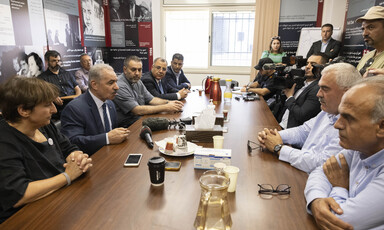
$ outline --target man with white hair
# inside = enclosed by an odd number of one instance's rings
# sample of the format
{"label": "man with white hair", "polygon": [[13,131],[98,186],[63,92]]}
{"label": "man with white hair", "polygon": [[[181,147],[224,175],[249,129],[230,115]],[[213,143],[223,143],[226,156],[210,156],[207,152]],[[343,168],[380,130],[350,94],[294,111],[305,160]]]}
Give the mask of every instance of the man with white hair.
{"label": "man with white hair", "polygon": [[129,130],[125,128],[117,128],[117,116],[115,106],[111,100],[114,99],[119,88],[117,84],[117,77],[112,67],[106,64],[99,64],[92,67],[89,72],[89,87],[86,92],[68,104],[63,111],[61,117],[62,133],[68,137],[73,144],[75,144],[84,152],[91,155],[105,145],[110,144],[117,144],[123,142],[129,136]]}
{"label": "man with white hair", "polygon": [[381,204],[384,199],[384,75],[365,79],[346,92],[342,98],[339,108],[340,116],[334,126],[339,130],[340,144],[345,150],[327,160],[323,167],[319,167],[310,174],[305,190],[308,212],[312,213],[319,227],[323,229],[384,229],[384,209]]}
{"label": "man with white hair", "polygon": [[357,80],[361,79],[361,76],[354,66],[346,63],[338,63],[327,66],[322,72],[322,76],[319,82],[319,89],[317,96],[321,104],[322,111],[315,117],[300,126],[280,131],[265,129],[260,133],[258,138],[261,146],[278,155],[280,160],[284,161],[301,170],[309,173],[322,164],[331,156],[339,153],[342,149],[339,144],[338,133],[333,126],[338,117],[338,107],[342,96]]}

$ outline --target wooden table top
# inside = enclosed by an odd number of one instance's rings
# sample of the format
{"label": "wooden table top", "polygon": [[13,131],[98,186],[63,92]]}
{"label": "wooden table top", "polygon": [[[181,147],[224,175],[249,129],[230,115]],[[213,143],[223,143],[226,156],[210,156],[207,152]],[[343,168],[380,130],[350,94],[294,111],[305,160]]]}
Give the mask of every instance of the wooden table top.
{"label": "wooden table top", "polygon": [[[193,168],[193,156],[181,157],[171,157],[162,155],[155,146],[153,150],[148,148],[144,141],[139,138],[142,118],[130,127],[131,133],[129,139],[122,144],[105,146],[92,156],[94,165],[90,171],[73,182],[71,186],[63,188],[47,197],[27,205],[1,225],[0,229],[135,229],[154,230],[165,229],[169,230],[192,229],[200,199],[200,186],[198,180],[204,171]],[[292,167],[288,164],[280,161],[270,153],[263,153],[256,149],[249,155],[247,151],[247,140],[257,141],[257,133],[265,127],[274,128],[279,126],[263,100],[250,102],[233,100],[229,106],[223,102],[216,106],[216,112],[220,113],[224,108],[229,110],[229,122],[224,125],[228,127],[228,133],[224,133],[224,148],[232,149],[232,157],[231,164],[240,168],[237,184],[236,193],[228,193],[229,206],[233,223],[232,228],[244,230],[253,229],[317,229],[313,218],[307,214],[305,206],[304,190],[307,174]],[[174,160],[183,162],[180,171],[166,171],[164,185],[159,187],[151,186],[147,163],[150,157],[161,155],[170,161]],[[150,115],[172,118],[189,117],[195,112],[200,111],[208,104],[207,95],[199,96],[197,90],[189,94],[182,113],[172,114]],[[288,183],[291,187],[291,196],[287,199],[279,199],[278,195],[268,200],[261,198],[258,194],[258,184],[271,184],[275,186]],[[143,153],[141,164],[137,167],[122,167],[128,153]],[[157,141],[180,133],[175,130],[153,131],[153,140]],[[198,144],[207,147],[213,147],[212,143]]]}

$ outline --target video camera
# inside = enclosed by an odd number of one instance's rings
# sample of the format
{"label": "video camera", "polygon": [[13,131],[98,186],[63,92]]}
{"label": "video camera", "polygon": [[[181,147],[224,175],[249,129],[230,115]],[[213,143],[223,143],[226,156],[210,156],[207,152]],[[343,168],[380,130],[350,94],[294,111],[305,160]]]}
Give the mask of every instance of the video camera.
{"label": "video camera", "polygon": [[301,56],[294,56],[290,57],[283,57],[283,63],[287,65],[280,64],[268,63],[263,66],[263,70],[277,70],[274,74],[273,83],[273,87],[280,90],[288,88],[292,88],[293,84],[296,83],[296,88],[300,88],[304,86],[304,82],[306,79],[305,74],[305,70],[302,70],[301,67],[305,66],[307,59],[305,59]]}

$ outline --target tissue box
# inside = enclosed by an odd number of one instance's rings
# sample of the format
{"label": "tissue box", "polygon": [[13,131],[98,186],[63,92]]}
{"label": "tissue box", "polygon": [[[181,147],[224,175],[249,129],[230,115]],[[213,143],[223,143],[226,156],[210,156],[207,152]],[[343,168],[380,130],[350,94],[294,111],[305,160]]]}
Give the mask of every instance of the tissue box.
{"label": "tissue box", "polygon": [[223,149],[203,148],[199,148],[195,150],[194,155],[194,168],[197,169],[214,169],[214,164],[220,162],[224,163],[227,165],[231,165],[231,149]]}
{"label": "tissue box", "polygon": [[[215,114],[216,118],[215,121],[215,125],[225,126],[224,125],[224,115],[222,114]],[[192,116],[192,121],[194,125],[195,122],[195,118],[199,115],[201,114],[199,113],[194,113]]]}
{"label": "tissue box", "polygon": [[196,130],[194,126],[192,125],[186,125],[186,137],[187,141],[196,142],[213,143],[213,141],[212,137],[216,135],[223,135],[223,127],[219,126],[221,125],[215,125],[213,129],[214,130]]}

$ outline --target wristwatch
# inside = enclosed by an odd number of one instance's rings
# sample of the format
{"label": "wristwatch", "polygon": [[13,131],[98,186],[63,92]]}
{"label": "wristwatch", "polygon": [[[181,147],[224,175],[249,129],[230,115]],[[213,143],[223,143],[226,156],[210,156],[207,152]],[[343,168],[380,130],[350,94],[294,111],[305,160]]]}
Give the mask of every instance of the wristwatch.
{"label": "wristwatch", "polygon": [[277,154],[278,154],[278,153],[281,149],[283,145],[284,144],[279,144],[275,146],[274,149],[274,153]]}

